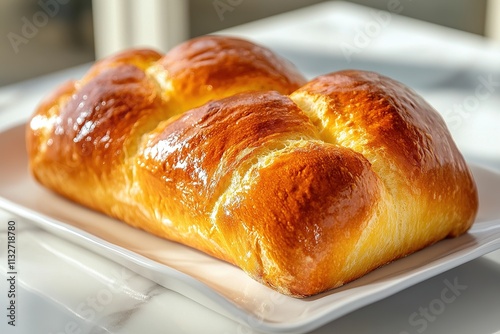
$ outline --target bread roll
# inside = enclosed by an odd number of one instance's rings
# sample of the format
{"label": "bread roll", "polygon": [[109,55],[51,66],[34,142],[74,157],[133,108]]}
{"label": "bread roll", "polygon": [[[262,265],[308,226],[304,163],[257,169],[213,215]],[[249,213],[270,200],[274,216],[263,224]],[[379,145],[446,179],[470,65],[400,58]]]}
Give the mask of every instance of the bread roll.
{"label": "bread roll", "polygon": [[131,50],[97,62],[81,80],[67,83],[42,102],[27,126],[27,147],[31,172],[42,185],[74,201],[161,237],[193,247],[239,267],[256,280],[282,293],[297,297],[311,296],[343,285],[383,265],[417,251],[446,237],[456,237],[466,232],[474,221],[478,206],[477,190],[471,174],[440,116],[417,94],[400,83],[375,73],[359,71],[342,71],[321,76],[307,83],[292,65],[266,49],[244,40],[218,36],[205,36],[186,42],[163,55],[147,50]]}

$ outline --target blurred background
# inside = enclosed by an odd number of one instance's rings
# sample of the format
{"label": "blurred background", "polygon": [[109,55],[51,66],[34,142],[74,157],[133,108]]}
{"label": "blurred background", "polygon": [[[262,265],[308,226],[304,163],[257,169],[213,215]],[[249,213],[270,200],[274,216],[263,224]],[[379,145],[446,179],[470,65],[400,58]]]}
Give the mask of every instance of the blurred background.
{"label": "blurred background", "polygon": [[[320,0],[137,0],[0,0],[0,86],[6,85],[55,71],[89,62],[125,47],[134,46],[154,46],[163,52],[183,40],[321,2]],[[405,7],[399,14],[494,39],[499,39],[500,0],[405,0]],[[391,0],[352,0],[351,2],[385,10]]]}

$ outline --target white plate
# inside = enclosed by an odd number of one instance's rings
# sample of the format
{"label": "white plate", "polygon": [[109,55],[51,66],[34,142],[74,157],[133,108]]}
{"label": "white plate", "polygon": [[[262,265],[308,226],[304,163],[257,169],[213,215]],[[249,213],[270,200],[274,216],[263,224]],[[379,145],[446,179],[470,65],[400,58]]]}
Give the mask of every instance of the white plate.
{"label": "white plate", "polygon": [[476,222],[469,233],[458,238],[445,240],[412,255],[385,266],[345,286],[317,296],[300,300],[281,295],[255,282],[236,267],[179,244],[161,239],[64,199],[46,190],[33,181],[28,172],[24,136],[24,126],[18,126],[0,133],[0,149],[2,160],[0,167],[0,207],[29,220],[43,228],[115,261],[140,274],[157,282],[233,319],[260,331],[275,333],[301,333],[312,330],[345,314],[396,293],[406,288],[492,251],[500,248],[500,209],[497,198],[500,191],[500,175],[478,166],[472,166],[480,194],[480,210]]}

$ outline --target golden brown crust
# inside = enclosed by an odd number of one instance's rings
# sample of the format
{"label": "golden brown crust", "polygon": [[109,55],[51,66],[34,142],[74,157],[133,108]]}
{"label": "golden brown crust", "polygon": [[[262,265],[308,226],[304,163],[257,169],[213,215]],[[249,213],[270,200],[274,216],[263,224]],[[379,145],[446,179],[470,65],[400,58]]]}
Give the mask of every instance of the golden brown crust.
{"label": "golden brown crust", "polygon": [[[126,191],[120,184],[128,183],[132,173],[131,165],[126,162],[135,150],[143,134],[154,129],[161,121],[213,99],[243,91],[261,90],[271,87],[284,94],[290,93],[306,81],[295,69],[266,49],[239,39],[208,36],[187,42],[163,56],[152,50],[128,50],[97,62],[81,80],[66,84],[63,92],[58,91],[43,101],[34,116],[27,134],[28,152],[38,167],[34,176],[47,186],[76,201],[105,212],[119,210],[119,206],[113,204],[119,193],[121,205],[129,206]],[[221,67],[229,65],[245,69],[230,88],[223,80],[213,80]],[[198,92],[195,96],[184,91],[186,85],[192,87],[212,87]],[[247,57],[251,49],[256,55],[256,62],[252,65]],[[204,60],[196,62],[191,45],[196,46],[196,56]],[[170,69],[174,64],[177,69],[170,75]],[[215,54],[207,45],[219,49]],[[182,79],[184,84],[179,87],[175,83]],[[106,199],[96,199],[95,192]],[[183,60],[180,64],[175,65],[175,60]],[[114,216],[122,216],[118,211]]]}
{"label": "golden brown crust", "polygon": [[[326,126],[319,125],[326,141],[332,141],[361,153],[371,162],[376,173],[384,179],[388,190],[396,197],[402,197],[409,192],[414,199],[423,200],[425,196],[431,207],[436,207],[435,201],[439,201],[442,193],[448,194],[465,192],[455,198],[448,197],[451,206],[460,199],[466,199],[455,210],[464,222],[449,233],[456,235],[463,233],[473,221],[478,206],[477,189],[466,164],[451,137],[444,122],[438,113],[418,95],[400,83],[375,73],[359,71],[341,71],[314,79],[292,94],[292,98],[307,111],[306,101],[321,99],[325,105],[308,114],[313,119],[319,117]],[[325,110],[318,113],[318,109]]]}
{"label": "golden brown crust", "polygon": [[[245,200],[227,201],[218,212],[217,219],[221,234],[238,241],[231,245],[240,257],[237,263],[254,277],[283,293],[299,296],[307,296],[341,285],[338,275],[344,266],[349,254],[374,211],[380,199],[379,183],[368,162],[360,155],[350,150],[322,143],[313,142],[278,157],[272,165],[260,171],[258,181],[245,195]],[[242,257],[252,250],[252,258]]]}
{"label": "golden brown crust", "polygon": [[176,92],[172,97],[182,104],[184,110],[198,106],[208,100],[200,101],[200,97],[208,96],[218,99],[236,94],[244,91],[275,90],[285,94],[290,93],[305,83],[304,77],[286,60],[276,55],[267,49],[242,39],[217,36],[205,36],[188,41],[172,49],[164,58],[159,61],[159,70],[167,73],[170,80],[169,88]]}
{"label": "golden brown crust", "polygon": [[415,93],[397,82],[374,73],[359,71],[342,71],[319,77],[307,83],[289,63],[265,49],[247,41],[219,36],[206,36],[186,42],[163,56],[152,50],[127,51],[96,63],[82,80],[68,83],[42,102],[27,128],[27,146],[31,171],[40,183],[70,199],[162,237],[189,245],[240,267],[252,277],[283,293],[300,297],[312,295],[340,286],[376,268],[449,236],[457,236],[467,231],[475,219],[478,204],[477,192],[472,176],[439,115]]}
{"label": "golden brown crust", "polygon": [[159,61],[162,56],[161,54],[153,50],[145,49],[134,49],[132,50],[126,50],[120,53],[112,55],[96,62],[80,81],[81,86],[85,84],[90,80],[101,73],[110,69],[124,65],[131,65],[143,71],[150,67],[153,63]]}

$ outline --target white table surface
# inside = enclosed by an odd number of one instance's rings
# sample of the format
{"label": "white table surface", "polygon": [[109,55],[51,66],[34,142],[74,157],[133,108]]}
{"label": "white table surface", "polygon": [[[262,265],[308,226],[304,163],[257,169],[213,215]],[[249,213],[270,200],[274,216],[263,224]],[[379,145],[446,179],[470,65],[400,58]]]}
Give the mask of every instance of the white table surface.
{"label": "white table surface", "polygon": [[[382,14],[377,11],[343,3],[325,3],[221,32],[248,38],[267,46],[291,60],[309,77],[344,68],[358,68],[378,71],[406,83],[422,95],[443,114],[458,145],[467,159],[500,170],[500,47],[476,36],[401,17],[393,13]],[[1,270],[0,301],[2,311],[0,333],[257,333],[251,329],[226,318],[117,264],[40,229],[29,222],[0,210],[0,266]],[[425,281],[380,301],[352,312],[318,329],[314,333],[500,333],[500,252],[496,251]],[[18,84],[0,88],[0,131],[25,121],[42,97],[66,79],[80,77],[89,66],[85,65]],[[6,280],[6,227],[9,220],[16,220],[18,259],[18,274],[16,327],[8,326],[6,304],[8,287]],[[456,299],[437,314],[422,313],[439,298],[447,283],[458,280],[465,288]],[[8,163],[8,157],[1,152],[2,163]],[[346,49],[353,51],[347,58]]]}

